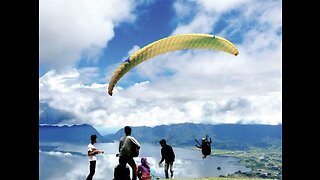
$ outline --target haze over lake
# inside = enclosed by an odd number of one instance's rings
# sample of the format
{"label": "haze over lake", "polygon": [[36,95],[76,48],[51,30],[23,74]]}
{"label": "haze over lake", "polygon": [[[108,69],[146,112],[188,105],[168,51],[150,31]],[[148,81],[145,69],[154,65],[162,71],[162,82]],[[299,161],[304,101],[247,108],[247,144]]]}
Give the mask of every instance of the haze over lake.
{"label": "haze over lake", "polygon": [[[78,145],[80,144],[60,143],[40,143],[39,154],[39,160],[40,164],[39,169],[39,176],[41,180],[81,180],[85,179],[89,172],[89,164],[87,154],[87,144]],[[202,159],[201,151],[185,148],[173,147],[176,157],[174,165],[174,174],[175,178],[215,177],[223,175],[231,174],[239,170],[243,172],[249,171],[251,170],[238,163],[236,158],[228,157],[219,157],[211,156],[205,159]],[[97,155],[97,165],[96,172],[94,176],[94,180],[111,180],[113,177],[114,168],[118,163],[118,159],[115,155],[118,151],[118,142],[112,143],[98,143],[94,145],[99,149],[104,150],[106,153]],[[147,157],[148,161],[155,173],[156,177],[164,177],[163,167],[158,167],[158,163],[161,157],[160,152],[160,145],[142,144],[139,157],[135,158],[136,164],[140,164],[141,157]],[[217,167],[221,167],[221,170],[217,170]]]}

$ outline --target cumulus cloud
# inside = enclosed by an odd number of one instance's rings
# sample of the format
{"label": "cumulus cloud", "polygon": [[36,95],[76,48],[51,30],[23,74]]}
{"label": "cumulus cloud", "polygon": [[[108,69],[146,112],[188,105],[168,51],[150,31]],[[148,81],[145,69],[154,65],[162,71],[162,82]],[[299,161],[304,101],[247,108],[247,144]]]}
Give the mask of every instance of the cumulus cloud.
{"label": "cumulus cloud", "polygon": [[67,121],[74,118],[73,114],[68,111],[56,109],[54,107],[50,107],[47,102],[40,102],[39,115],[39,123],[42,124],[55,124],[62,123],[65,121]]}
{"label": "cumulus cloud", "polygon": [[73,156],[72,153],[68,152],[53,151],[47,151],[43,152],[40,150],[39,149],[39,153],[42,153],[47,154],[51,156],[58,156],[56,157],[62,158],[66,156],[71,156],[69,157]]}
{"label": "cumulus cloud", "polygon": [[130,51],[129,49],[128,56],[129,56],[133,55],[132,54],[140,49],[141,49],[138,45],[134,45],[132,49]]}
{"label": "cumulus cloud", "polygon": [[[99,126],[106,125],[110,127],[120,127],[124,124],[133,126],[169,124],[187,122],[202,122],[214,124],[219,123],[247,123],[270,124],[280,124],[282,120],[281,105],[281,58],[282,54],[281,35],[281,1],[240,1],[236,3],[227,3],[219,8],[209,5],[210,1],[194,1],[195,9],[206,6],[208,13],[199,14],[195,13],[187,24],[178,27],[173,33],[178,32],[180,28],[185,28],[186,32],[202,25],[191,25],[199,23],[197,17],[202,17],[205,31],[211,31],[219,19],[212,21],[206,21],[212,17],[211,11],[222,15],[226,12],[236,9],[238,21],[234,21],[234,17],[224,17],[227,24],[221,33],[226,35],[231,32],[235,34],[241,34],[241,41],[236,45],[240,51],[240,55],[236,57],[222,52],[201,50],[178,51],[160,55],[136,67],[123,77],[115,88],[113,97],[107,95],[108,84],[89,81],[100,73],[94,68],[88,69],[73,69],[60,73],[52,70],[40,78],[40,101],[45,103],[53,109],[70,113],[75,116],[66,121],[73,123],[86,123]],[[141,77],[142,80],[128,86],[120,86],[129,77]],[[128,54],[138,49],[136,45]],[[110,68],[106,71],[111,73],[114,68]],[[182,5],[182,1],[177,1]],[[242,23],[247,25],[238,25]]]}
{"label": "cumulus cloud", "polygon": [[[214,0],[204,0],[190,1],[183,0],[179,0],[174,3],[174,7],[176,15],[180,22],[175,29],[172,34],[197,33],[208,33],[212,32],[214,25],[220,18],[222,14],[229,11],[240,7],[244,4],[249,2],[251,0],[230,0],[226,1]],[[192,14],[192,17],[189,15]]]}
{"label": "cumulus cloud", "polygon": [[[51,107],[64,112],[70,112],[74,116],[63,123],[85,123],[101,126],[106,125],[110,127],[114,126],[118,127],[124,124],[135,126],[140,126],[144,125],[153,126],[163,124],[167,124],[187,122],[228,123],[235,123],[244,120],[244,122],[257,123],[276,124],[280,122],[281,118],[281,113],[279,107],[281,103],[278,92],[273,93],[268,93],[260,92],[253,95],[245,90],[238,91],[246,87],[224,87],[226,91],[220,88],[217,90],[212,90],[210,85],[203,85],[195,80],[191,83],[198,83],[200,88],[190,89],[187,84],[175,81],[170,83],[166,80],[160,81],[154,85],[148,82],[136,84],[127,89],[121,88],[115,89],[115,96],[111,97],[106,94],[107,84],[93,84],[85,86],[78,82],[79,72],[74,69],[74,78],[69,74],[63,75],[50,72],[41,78],[40,81],[43,86],[40,89],[42,102],[46,102]],[[268,92],[267,87],[264,86],[259,89]],[[258,88],[250,89],[252,93]],[[252,86],[255,84],[248,84]]]}
{"label": "cumulus cloud", "polygon": [[114,34],[114,27],[123,22],[131,22],[137,17],[132,13],[135,6],[134,1],[130,0],[125,0],[121,1],[121,6],[118,5],[118,1],[114,0],[94,0],[94,2],[91,0],[40,0],[40,60],[41,64],[50,68],[59,69],[68,66],[72,66],[82,58],[90,59],[94,59],[101,53],[101,49],[107,46],[107,42],[113,38]]}

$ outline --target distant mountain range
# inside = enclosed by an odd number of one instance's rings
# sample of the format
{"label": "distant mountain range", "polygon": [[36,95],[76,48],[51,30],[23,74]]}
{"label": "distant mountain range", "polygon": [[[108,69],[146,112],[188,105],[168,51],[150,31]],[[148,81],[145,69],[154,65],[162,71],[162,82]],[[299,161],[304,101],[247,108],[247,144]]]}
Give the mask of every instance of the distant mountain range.
{"label": "distant mountain range", "polygon": [[[205,124],[184,123],[182,124],[164,125],[153,127],[148,127],[144,126],[140,127],[132,127],[132,135],[141,143],[158,144],[160,139],[163,138],[167,140],[167,143],[176,146],[196,146],[195,138],[199,140],[207,134],[208,136],[212,138],[214,148],[217,149],[244,150],[250,147],[260,147],[281,146],[282,140],[282,125],[252,125],[230,124],[213,125]],[[123,129],[118,130],[115,134],[111,134],[103,136],[94,128],[86,124],[81,125],[65,126],[60,127],[47,125],[39,125],[39,138],[40,142],[59,142],[82,143],[86,143],[90,141],[90,134],[97,134],[99,142],[107,142],[118,141],[124,134]]]}
{"label": "distant mountain range", "polygon": [[58,142],[79,143],[89,143],[90,141],[90,137],[93,133],[97,135],[98,142],[113,142],[113,141],[104,137],[93,127],[87,124],[83,124],[81,125],[75,125],[69,126],[65,125],[63,126],[43,125],[39,125],[39,141],[42,142]]}
{"label": "distant mountain range", "polygon": [[[206,134],[212,138],[213,146],[218,149],[227,149],[234,150],[239,149],[243,150],[253,146],[256,147],[260,147],[281,146],[282,142],[282,125],[252,125],[230,124],[226,124],[216,125],[204,124],[185,123],[181,124],[164,125],[153,127],[132,127],[132,135],[140,142],[155,144],[158,144],[160,139],[162,138],[166,139],[168,144],[179,146],[196,146],[195,137],[199,142]],[[114,134],[103,136],[109,139],[118,140],[122,137],[124,133],[123,129],[121,129]]]}

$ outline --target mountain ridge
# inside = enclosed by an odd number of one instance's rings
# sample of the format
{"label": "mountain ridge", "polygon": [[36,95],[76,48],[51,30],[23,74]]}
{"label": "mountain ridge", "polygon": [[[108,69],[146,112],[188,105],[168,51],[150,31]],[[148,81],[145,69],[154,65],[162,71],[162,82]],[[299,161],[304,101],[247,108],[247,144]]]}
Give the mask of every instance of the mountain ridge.
{"label": "mountain ridge", "polygon": [[[219,124],[215,125],[199,123],[179,123],[181,124],[162,125],[151,127],[144,126],[132,127],[132,135],[141,143],[158,144],[160,139],[165,138],[168,144],[175,146],[186,147],[195,146],[195,139],[199,140],[206,135],[212,138],[214,148],[218,149],[239,150],[245,150],[251,147],[262,147],[281,146],[282,142],[282,125],[270,125],[248,124]],[[111,142],[118,141],[124,134],[123,128],[119,129],[115,134],[101,135],[95,128],[88,124],[76,125],[65,125],[61,126],[53,125],[39,125],[39,142],[57,142],[80,143],[86,143],[90,142],[90,134],[96,134],[98,138],[98,142]]]}
{"label": "mountain ridge", "polygon": [[[158,144],[159,140],[163,138],[167,140],[168,143],[176,146],[195,146],[195,139],[199,140],[207,134],[213,140],[213,144],[217,149],[244,150],[252,146],[257,147],[262,147],[279,146],[282,142],[282,125],[270,125],[248,124],[219,124],[215,125],[199,123],[198,124],[192,123],[180,123],[182,124],[163,125],[152,127],[141,126],[139,127],[132,127],[132,134],[137,140],[153,144]],[[123,135],[123,128],[113,134],[105,135],[104,137],[114,140],[119,140]]]}

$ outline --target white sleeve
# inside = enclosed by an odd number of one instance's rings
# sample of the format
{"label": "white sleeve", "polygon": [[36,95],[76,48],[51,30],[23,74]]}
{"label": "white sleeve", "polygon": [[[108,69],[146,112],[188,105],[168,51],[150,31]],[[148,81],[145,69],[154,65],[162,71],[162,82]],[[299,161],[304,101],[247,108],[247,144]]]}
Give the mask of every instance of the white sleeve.
{"label": "white sleeve", "polygon": [[92,146],[90,145],[88,145],[88,152],[91,151],[92,151]]}

